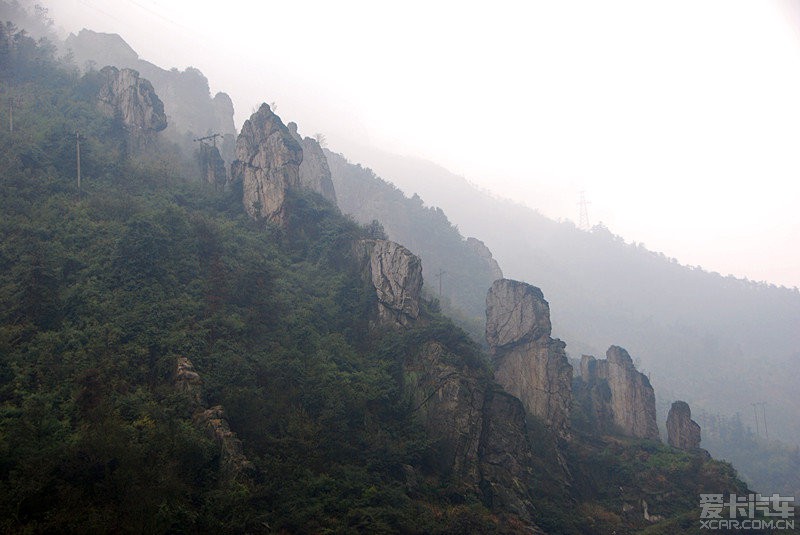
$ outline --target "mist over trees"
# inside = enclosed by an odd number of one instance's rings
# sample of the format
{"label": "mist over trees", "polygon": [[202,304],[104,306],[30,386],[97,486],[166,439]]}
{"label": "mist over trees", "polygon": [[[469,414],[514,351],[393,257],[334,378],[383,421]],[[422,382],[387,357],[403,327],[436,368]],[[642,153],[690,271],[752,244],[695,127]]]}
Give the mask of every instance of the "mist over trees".
{"label": "mist over trees", "polygon": [[[555,221],[525,206],[493,196],[431,162],[363,148],[357,158],[368,163],[384,178],[411,195],[416,193],[428,205],[441,207],[460,231],[484,240],[508,277],[528,281],[542,289],[552,307],[554,335],[566,341],[568,355],[579,360],[581,354],[602,355],[608,346],[619,343],[640,359],[639,365],[649,376],[655,387],[662,422],[673,399],[687,400],[693,408],[728,417],[751,414],[751,403],[765,401],[771,438],[794,444],[800,443],[800,400],[795,393],[800,389],[800,374],[794,373],[800,365],[800,291],[708,272],[697,266],[686,266],[641,244],[629,243],[600,223],[587,232],[569,221]],[[710,447],[713,454],[732,451]],[[739,455],[739,462],[749,463],[747,455]]]}

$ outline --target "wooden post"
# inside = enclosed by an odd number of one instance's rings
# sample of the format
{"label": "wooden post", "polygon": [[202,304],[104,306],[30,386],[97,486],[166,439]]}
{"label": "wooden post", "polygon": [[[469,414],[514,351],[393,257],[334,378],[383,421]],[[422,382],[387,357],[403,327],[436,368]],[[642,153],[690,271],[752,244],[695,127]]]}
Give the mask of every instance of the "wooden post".
{"label": "wooden post", "polygon": [[76,132],[76,150],[77,172],[77,184],[78,192],[81,193],[81,176],[80,143],[80,136],[79,132]]}

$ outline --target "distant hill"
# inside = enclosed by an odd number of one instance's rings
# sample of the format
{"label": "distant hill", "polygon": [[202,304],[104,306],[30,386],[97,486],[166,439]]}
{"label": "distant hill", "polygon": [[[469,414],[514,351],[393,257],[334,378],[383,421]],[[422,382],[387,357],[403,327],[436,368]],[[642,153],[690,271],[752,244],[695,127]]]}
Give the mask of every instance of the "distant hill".
{"label": "distant hill", "polygon": [[[410,195],[417,194],[427,205],[441,207],[461,232],[481,238],[493,252],[507,276],[541,286],[553,309],[554,334],[567,341],[567,353],[576,358],[583,353],[599,355],[611,344],[620,344],[629,349],[653,382],[662,415],[674,399],[686,399],[696,410],[732,417],[739,413],[746,425],[756,429],[751,403],[765,401],[770,438],[800,444],[800,396],[800,373],[800,291],[724,276],[681,264],[677,260],[626,241],[601,225],[586,233],[570,222],[557,222],[523,205],[493,196],[434,163],[370,149],[353,150],[356,159]],[[451,269],[446,262],[441,269]]]}
{"label": "distant hill", "polygon": [[[746,495],[749,491],[729,465],[711,459],[701,450],[686,451],[634,435],[600,435],[576,426],[572,435],[554,436],[544,417],[502,388],[479,347],[420,294],[420,260],[403,246],[380,239],[380,224],[357,225],[320,194],[287,179],[282,193],[250,186],[274,179],[268,172],[285,162],[287,176],[299,177],[300,157],[284,161],[284,154],[300,147],[266,104],[245,124],[238,166],[254,172],[217,189],[184,172],[181,151],[161,138],[164,107],[150,85],[132,72],[110,68],[77,76],[72,65],[56,59],[53,47],[35,41],[10,24],[0,26],[0,91],[27,95],[16,112],[15,130],[0,128],[0,211],[0,522],[6,533],[457,533],[538,534],[673,533],[697,526],[699,492]],[[549,311],[534,287],[502,280],[500,286],[527,287],[522,302],[495,297],[495,332],[504,331],[505,350],[551,346],[565,364],[561,345],[549,339]],[[462,239],[439,210],[415,208],[420,202],[411,198],[409,227],[450,236],[432,243],[453,249],[453,262],[473,262],[464,245],[485,260],[485,251]],[[246,197],[255,189],[281,204],[280,219],[266,219]],[[570,399],[569,373],[557,393],[545,388],[548,397]],[[82,184],[77,183],[76,130],[81,133]],[[527,325],[500,320],[515,309]]]}

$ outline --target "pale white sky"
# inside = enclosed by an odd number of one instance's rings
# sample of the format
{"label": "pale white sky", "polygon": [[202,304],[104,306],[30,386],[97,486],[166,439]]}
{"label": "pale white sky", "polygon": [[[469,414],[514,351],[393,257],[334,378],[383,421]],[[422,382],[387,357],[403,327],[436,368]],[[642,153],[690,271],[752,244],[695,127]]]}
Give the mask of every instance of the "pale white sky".
{"label": "pale white sky", "polygon": [[694,266],[789,286],[800,286],[800,18],[788,8],[792,0],[729,0],[485,2],[357,1],[45,0],[58,24],[70,32],[84,27],[121,34],[141,56],[163,67],[197,66],[208,76],[213,91],[224,90],[233,97],[239,126],[259,102],[275,102],[284,121],[295,120],[303,133],[324,132],[335,151],[360,143],[432,159],[495,193],[524,202],[553,217],[577,220],[579,191],[586,190],[591,222],[603,221],[613,232]]}

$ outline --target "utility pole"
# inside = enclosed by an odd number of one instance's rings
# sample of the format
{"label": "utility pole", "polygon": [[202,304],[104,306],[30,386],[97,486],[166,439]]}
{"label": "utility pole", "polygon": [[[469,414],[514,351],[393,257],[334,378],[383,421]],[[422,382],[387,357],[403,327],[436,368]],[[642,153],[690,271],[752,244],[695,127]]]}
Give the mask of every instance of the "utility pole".
{"label": "utility pole", "polygon": [[440,269],[438,273],[434,274],[436,275],[434,276],[438,278],[438,284],[439,296],[441,299],[442,293],[442,281],[443,275],[447,273],[446,271]]}
{"label": "utility pole", "polygon": [[216,138],[221,137],[222,137],[219,133],[214,133],[207,136],[193,139],[193,141],[202,143],[203,145],[205,141],[211,140],[214,147],[216,148]]}
{"label": "utility pole", "polygon": [[77,188],[80,195],[81,192],[81,161],[80,144],[81,138],[80,133],[76,130],[76,152],[77,174]]}
{"label": "utility pole", "polygon": [[580,194],[579,207],[579,228],[583,230],[590,230],[590,226],[588,214],[588,204],[592,204],[585,200],[585,192],[581,190]]}
{"label": "utility pole", "polygon": [[762,409],[763,420],[763,424],[765,431],[765,436],[768,441],[769,439],[768,431],[767,427],[766,412],[765,410],[766,402],[760,402],[759,405],[761,405]]}
{"label": "utility pole", "polygon": [[751,404],[753,407],[756,426],[757,435],[760,436],[758,421],[757,403],[753,403]]}
{"label": "utility pole", "polygon": [[[8,97],[9,115],[9,132],[13,135],[14,127],[14,119],[13,121],[14,105],[19,106],[22,101],[21,97],[17,97],[10,96]],[[9,95],[11,91],[9,88]]]}

